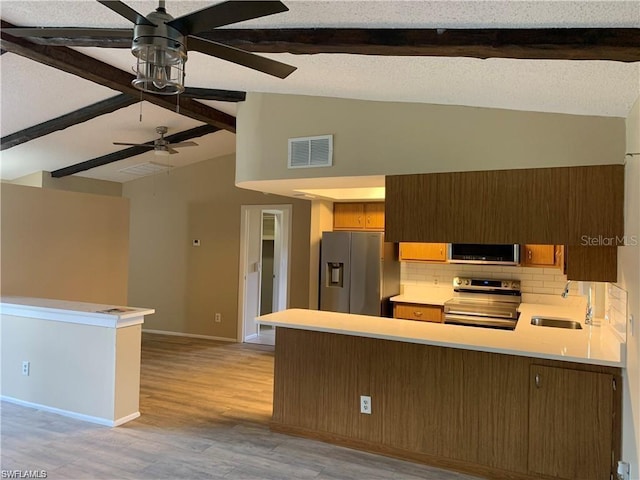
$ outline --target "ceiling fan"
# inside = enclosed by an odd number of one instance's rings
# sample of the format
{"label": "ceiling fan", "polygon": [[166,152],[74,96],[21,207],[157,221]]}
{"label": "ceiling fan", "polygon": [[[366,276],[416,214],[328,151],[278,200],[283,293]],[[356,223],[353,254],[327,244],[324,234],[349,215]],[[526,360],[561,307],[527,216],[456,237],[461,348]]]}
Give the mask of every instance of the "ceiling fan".
{"label": "ceiling fan", "polygon": [[[184,92],[184,65],[187,59],[187,50],[193,50],[262,72],[280,78],[285,78],[297,68],[243,50],[199,37],[199,33],[219,27],[243,21],[288,11],[287,7],[280,1],[268,1],[228,0],[176,18],[167,13],[164,0],[159,0],[158,9],[144,16],[119,0],[96,0],[101,4],[134,23],[131,51],[137,59],[136,76],[132,83],[138,89],[151,93],[170,95]],[[122,29],[98,28],[21,27],[2,29],[9,34],[24,37],[54,37],[62,34],[68,37],[80,37],[85,35],[114,36],[122,36]]]}
{"label": "ceiling fan", "polygon": [[153,149],[155,154],[161,156],[167,156],[167,155],[179,153],[175,148],[198,146],[198,144],[192,141],[181,142],[175,143],[171,143],[163,137],[168,132],[168,128],[165,126],[158,126],[155,130],[160,136],[160,138],[154,140],[153,144],[149,143],[140,144],[136,143],[117,142],[113,142],[114,145],[119,145],[134,146]]}

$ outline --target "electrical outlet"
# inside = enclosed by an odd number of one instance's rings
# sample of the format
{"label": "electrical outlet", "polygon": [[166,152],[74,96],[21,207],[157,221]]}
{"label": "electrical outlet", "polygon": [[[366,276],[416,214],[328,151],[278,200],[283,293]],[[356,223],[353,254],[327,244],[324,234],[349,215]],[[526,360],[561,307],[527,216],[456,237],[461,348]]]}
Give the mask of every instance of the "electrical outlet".
{"label": "electrical outlet", "polygon": [[220,323],[221,321],[221,313],[215,313],[215,321],[216,323]]}
{"label": "electrical outlet", "polygon": [[360,398],[360,413],[366,414],[370,414],[372,413],[371,406],[371,396],[361,395]]}
{"label": "electrical outlet", "polygon": [[28,361],[23,361],[22,364],[22,375],[27,376],[29,376],[30,372],[30,362]]}
{"label": "electrical outlet", "polygon": [[199,247],[200,245],[200,240],[198,239],[194,239],[192,243],[194,247]]}

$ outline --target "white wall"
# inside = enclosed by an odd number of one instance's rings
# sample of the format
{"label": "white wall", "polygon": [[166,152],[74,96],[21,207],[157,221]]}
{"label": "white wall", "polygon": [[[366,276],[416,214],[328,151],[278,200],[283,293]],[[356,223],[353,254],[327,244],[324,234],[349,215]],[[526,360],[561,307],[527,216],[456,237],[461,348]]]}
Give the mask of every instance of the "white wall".
{"label": "white wall", "polygon": [[[626,245],[618,249],[618,284],[628,292],[628,313],[634,317],[633,324],[628,324],[627,333],[627,367],[624,378],[623,415],[623,459],[631,463],[631,479],[640,480],[640,245]],[[640,242],[640,155],[628,156],[625,171],[625,233],[631,241],[635,238],[636,242]],[[640,152],[640,96],[635,103],[626,121],[627,137],[627,152]]]}
{"label": "white wall", "polygon": [[[354,100],[287,95],[248,93],[246,102],[239,103],[237,121],[238,137],[243,140],[237,144],[236,182],[313,177],[333,177],[543,167],[621,163],[624,157],[625,128],[624,119],[618,118],[515,111],[484,108]],[[287,138],[334,134],[333,166],[325,168],[287,169]]]}

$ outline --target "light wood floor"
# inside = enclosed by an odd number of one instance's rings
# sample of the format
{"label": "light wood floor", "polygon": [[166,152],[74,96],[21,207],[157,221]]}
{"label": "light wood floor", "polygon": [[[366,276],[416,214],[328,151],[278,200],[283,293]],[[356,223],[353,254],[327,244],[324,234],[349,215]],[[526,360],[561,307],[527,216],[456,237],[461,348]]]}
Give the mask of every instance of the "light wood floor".
{"label": "light wood floor", "polygon": [[118,428],[102,427],[50,413],[2,402],[1,419],[1,469],[6,470],[46,470],[48,479],[82,480],[89,479],[314,479],[320,480],[339,479],[437,479],[460,480],[472,477],[300,438],[273,433],[268,428],[272,406],[273,370],[273,347],[143,334],[140,418]]}

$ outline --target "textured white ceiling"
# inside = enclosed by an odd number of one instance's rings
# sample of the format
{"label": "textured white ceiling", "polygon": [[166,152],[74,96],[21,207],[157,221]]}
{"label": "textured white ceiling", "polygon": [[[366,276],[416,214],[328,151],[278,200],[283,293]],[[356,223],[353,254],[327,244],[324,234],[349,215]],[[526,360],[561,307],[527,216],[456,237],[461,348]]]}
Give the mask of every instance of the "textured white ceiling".
{"label": "textured white ceiling", "polygon": [[[187,86],[252,91],[312,95],[375,100],[464,105],[522,110],[625,117],[640,92],[640,64],[597,61],[559,61],[417,57],[390,57],[343,55],[264,55],[297,66],[298,70],[285,80],[276,79],[193,51],[186,65]],[[459,1],[455,0],[435,1],[308,1],[286,0],[289,12],[230,26],[235,27],[414,27],[418,28],[509,27],[640,27],[640,1]],[[126,132],[147,141],[153,139],[155,126],[175,121],[176,129],[183,125],[165,110],[144,103],[145,118],[142,124],[137,123],[139,106],[134,106],[2,152],[0,176],[8,180],[38,170],[49,170],[98,156],[116,149],[108,144],[117,127],[120,140]],[[10,54],[0,56],[2,75],[2,136],[118,94],[105,88]],[[16,25],[119,27],[130,27],[129,22],[93,0],[79,1],[0,1],[0,17]],[[127,49],[78,48],[84,53],[122,69],[130,70],[134,59]],[[190,162],[230,152],[232,134],[212,133],[220,147],[209,146],[202,156],[186,149],[170,158]],[[168,1],[167,10],[175,17],[212,5],[210,1]],[[124,180],[115,173],[124,162],[82,173],[99,178]],[[155,10],[157,2],[144,0],[125,2],[142,14]],[[203,102],[234,114],[236,105],[218,102]]]}

